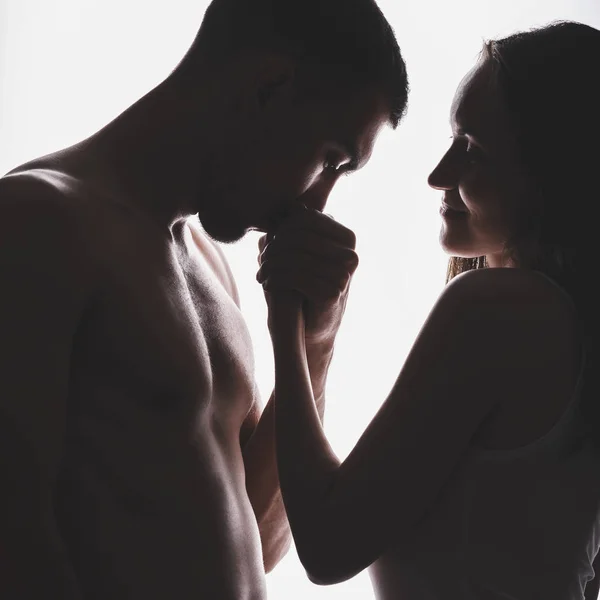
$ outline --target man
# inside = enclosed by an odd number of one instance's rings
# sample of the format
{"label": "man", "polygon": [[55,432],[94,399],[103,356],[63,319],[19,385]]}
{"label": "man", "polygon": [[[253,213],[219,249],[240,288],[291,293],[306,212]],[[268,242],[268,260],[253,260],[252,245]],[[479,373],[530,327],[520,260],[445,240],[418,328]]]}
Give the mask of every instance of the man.
{"label": "man", "polygon": [[289,248],[288,277],[307,298],[307,349],[320,415],[324,409],[323,383],[343,309],[349,278],[356,265],[353,234],[321,213],[337,178],[367,162],[378,132],[386,123],[396,127],[406,105],[407,85],[404,65],[391,29],[372,0],[215,0],[207,11],[198,36],[182,62],[167,79],[96,134],[76,145],[17,168],[0,180],[0,402],[1,476],[6,485],[0,515],[3,599],[264,600],[265,576],[286,552],[290,537],[279,491],[275,462],[272,401],[261,411],[256,391],[251,343],[240,311],[235,282],[216,241],[233,242],[252,229],[282,236]]}

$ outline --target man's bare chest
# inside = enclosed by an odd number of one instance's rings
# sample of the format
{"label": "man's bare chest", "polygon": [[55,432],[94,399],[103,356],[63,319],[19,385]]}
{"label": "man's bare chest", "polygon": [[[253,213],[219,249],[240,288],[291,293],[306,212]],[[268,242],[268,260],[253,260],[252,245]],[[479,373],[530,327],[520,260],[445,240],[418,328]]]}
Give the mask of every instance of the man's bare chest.
{"label": "man's bare chest", "polygon": [[238,427],[243,420],[254,398],[254,363],[248,331],[240,311],[208,265],[198,257],[183,264],[168,252],[152,252],[150,246],[147,253],[127,253],[119,260],[110,261],[106,270],[102,289],[78,336],[76,369],[86,387],[98,385],[116,389],[129,397],[133,395],[145,406],[163,411],[177,419],[196,420],[207,410],[226,426]]}

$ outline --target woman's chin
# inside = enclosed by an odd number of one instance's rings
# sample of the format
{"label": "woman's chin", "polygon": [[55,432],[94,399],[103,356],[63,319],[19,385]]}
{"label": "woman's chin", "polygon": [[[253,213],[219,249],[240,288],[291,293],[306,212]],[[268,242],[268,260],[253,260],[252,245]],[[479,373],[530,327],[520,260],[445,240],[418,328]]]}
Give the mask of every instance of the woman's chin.
{"label": "woman's chin", "polygon": [[441,232],[439,241],[442,249],[449,257],[468,258],[475,258],[483,255],[484,254],[483,250],[479,250],[468,244],[455,238],[454,239],[449,236],[444,235],[444,231]]}

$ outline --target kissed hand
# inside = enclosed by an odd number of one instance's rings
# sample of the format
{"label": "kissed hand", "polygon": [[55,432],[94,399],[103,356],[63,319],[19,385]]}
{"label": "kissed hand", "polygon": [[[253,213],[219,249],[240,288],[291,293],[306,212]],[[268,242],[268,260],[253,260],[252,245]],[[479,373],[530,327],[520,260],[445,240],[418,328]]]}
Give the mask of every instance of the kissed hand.
{"label": "kissed hand", "polygon": [[354,233],[328,216],[298,203],[276,231],[262,237],[259,242],[259,270],[256,279],[262,284],[269,309],[269,327],[271,331],[280,326],[280,319],[294,319],[299,310],[303,310],[306,346],[333,344],[344,313],[351,279],[358,265],[358,258],[355,251],[356,239]]}

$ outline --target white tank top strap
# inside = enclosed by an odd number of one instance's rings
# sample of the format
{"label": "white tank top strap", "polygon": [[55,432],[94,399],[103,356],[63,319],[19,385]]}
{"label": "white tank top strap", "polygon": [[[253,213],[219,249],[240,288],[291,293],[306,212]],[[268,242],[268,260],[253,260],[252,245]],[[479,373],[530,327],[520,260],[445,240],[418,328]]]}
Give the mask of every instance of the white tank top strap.
{"label": "white tank top strap", "polygon": [[[507,450],[490,450],[478,447],[476,451],[478,459],[485,460],[510,460],[527,457],[534,459],[540,455],[562,453],[570,447],[572,447],[585,436],[585,429],[579,409],[579,404],[586,362],[585,347],[581,344],[580,366],[576,383],[570,401],[559,419],[549,431],[539,438],[523,446]],[[576,313],[576,306],[570,295],[555,280],[541,272],[535,271],[559,290],[568,301]]]}

